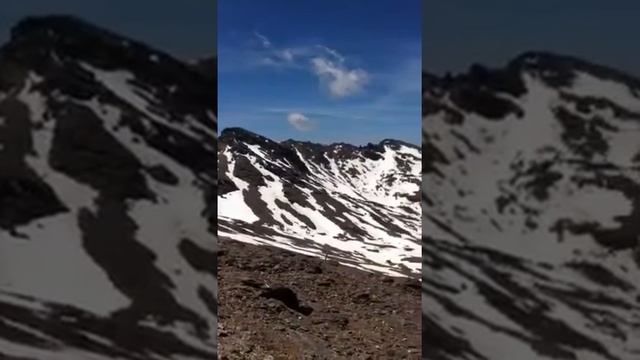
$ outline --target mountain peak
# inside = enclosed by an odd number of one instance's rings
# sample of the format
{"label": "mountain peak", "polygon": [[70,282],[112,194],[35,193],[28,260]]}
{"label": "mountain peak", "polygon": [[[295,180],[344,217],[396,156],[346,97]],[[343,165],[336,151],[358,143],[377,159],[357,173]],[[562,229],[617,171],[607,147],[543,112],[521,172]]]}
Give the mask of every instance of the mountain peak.
{"label": "mountain peak", "polygon": [[36,16],[29,16],[22,19],[12,28],[11,33],[12,37],[19,37],[36,33],[46,30],[65,32],[76,31],[80,29],[87,31],[96,31],[103,32],[100,28],[80,18],[71,15],[59,14],[54,15]]}
{"label": "mountain peak", "polygon": [[473,63],[466,72],[455,74],[448,73],[440,76],[427,72],[423,73],[423,83],[432,88],[428,91],[466,87],[484,88],[494,91],[505,92],[515,96],[521,96],[526,90],[522,78],[523,73],[534,73],[549,86],[554,87],[570,86],[578,72],[586,73],[602,79],[615,81],[626,84],[631,87],[640,89],[640,80],[635,76],[608,66],[599,64],[585,60],[577,56],[556,53],[548,51],[531,50],[523,52],[507,62],[506,66],[498,67],[490,67],[480,63]]}
{"label": "mountain peak", "polygon": [[30,45],[34,47],[50,48],[71,51],[76,55],[83,54],[90,55],[90,50],[98,50],[102,47],[109,46],[94,56],[103,55],[108,50],[112,53],[120,53],[126,50],[130,45],[134,48],[151,51],[146,45],[71,15],[48,15],[46,16],[31,16],[23,18],[11,29],[11,36],[9,45],[24,47]]}
{"label": "mountain peak", "polygon": [[238,141],[253,144],[275,143],[274,141],[266,137],[253,132],[241,127],[230,127],[222,130],[219,139],[222,142],[228,141],[234,139]]}
{"label": "mountain peak", "polygon": [[145,44],[70,15],[29,16],[21,20],[12,28],[10,41],[2,49],[4,55],[17,60],[19,63],[38,68],[47,65],[53,58],[58,62],[63,62],[67,59],[82,60],[106,69],[121,67],[133,66],[142,70],[152,65],[159,66],[166,65],[174,67],[181,66],[180,72],[189,67],[166,53],[152,48]]}
{"label": "mountain peak", "polygon": [[573,79],[576,72],[584,72],[605,80],[610,80],[626,84],[631,87],[640,88],[640,80],[638,77],[610,66],[588,61],[582,58],[576,56],[559,54],[550,52],[538,51],[531,51],[524,53],[512,60],[510,66],[518,67],[522,69],[526,69],[551,72],[559,75],[563,75],[568,81],[559,85],[569,85]]}
{"label": "mountain peak", "polygon": [[393,139],[384,139],[378,144],[381,145],[386,145],[394,147],[401,146],[403,146],[411,148],[419,149],[421,147],[401,140]]}
{"label": "mountain peak", "polygon": [[578,58],[574,56],[566,55],[552,52],[548,51],[534,50],[530,50],[521,53],[511,60],[509,63],[514,65],[519,64],[525,64],[546,63],[567,61],[570,60],[576,62],[583,61]]}
{"label": "mountain peak", "polygon": [[[120,76],[135,78],[136,86],[144,83],[157,89],[159,101],[169,107],[179,104],[179,112],[187,113],[201,110],[200,104],[213,103],[217,97],[217,88],[211,84],[215,77],[205,74],[197,68],[179,60],[167,53],[153,48],[143,43],[115,33],[72,16],[64,15],[26,17],[13,27],[10,41],[0,48],[0,68],[18,68],[25,74],[33,72],[44,78],[48,93],[57,90],[64,92],[75,91],[84,92],[83,96],[96,95],[98,80],[90,69],[100,72],[118,71]],[[12,70],[13,77],[17,71]]]}

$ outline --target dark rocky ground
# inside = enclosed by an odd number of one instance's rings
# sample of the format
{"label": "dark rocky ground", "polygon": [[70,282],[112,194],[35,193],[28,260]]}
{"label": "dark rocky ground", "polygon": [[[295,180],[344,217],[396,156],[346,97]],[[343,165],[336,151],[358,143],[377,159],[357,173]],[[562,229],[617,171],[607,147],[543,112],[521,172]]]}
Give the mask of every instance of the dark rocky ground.
{"label": "dark rocky ground", "polygon": [[309,257],[270,247],[249,245],[220,237],[219,242],[218,265],[219,296],[218,301],[218,354],[220,360],[254,359],[420,359],[421,348],[420,283],[417,279],[394,278],[346,267],[327,259]]}

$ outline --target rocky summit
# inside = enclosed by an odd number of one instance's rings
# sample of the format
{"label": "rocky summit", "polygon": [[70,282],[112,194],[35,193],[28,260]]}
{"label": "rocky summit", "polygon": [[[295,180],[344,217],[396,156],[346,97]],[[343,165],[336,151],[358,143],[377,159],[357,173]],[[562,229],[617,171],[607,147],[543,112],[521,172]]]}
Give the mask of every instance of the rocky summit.
{"label": "rocky summit", "polygon": [[494,360],[561,359],[628,360],[640,358],[640,166],[640,81],[622,72],[572,57],[542,52],[528,52],[516,58],[503,68],[493,69],[476,64],[466,74],[441,76],[425,74],[423,96],[423,357],[427,359],[490,359]]}
{"label": "rocky summit", "polygon": [[216,357],[215,209],[216,205],[216,78],[203,73],[204,68],[193,66],[141,43],[66,15],[26,18],[13,28],[9,42],[0,48],[0,359],[208,359]]}
{"label": "rocky summit", "polygon": [[273,246],[299,253],[334,260],[342,264],[369,271],[381,272],[389,275],[420,277],[420,216],[419,187],[421,163],[420,149],[416,146],[394,140],[361,146],[339,143],[327,145],[291,140],[277,142],[241,128],[230,128],[222,131],[218,144],[219,211],[218,222],[220,236],[253,244]]}

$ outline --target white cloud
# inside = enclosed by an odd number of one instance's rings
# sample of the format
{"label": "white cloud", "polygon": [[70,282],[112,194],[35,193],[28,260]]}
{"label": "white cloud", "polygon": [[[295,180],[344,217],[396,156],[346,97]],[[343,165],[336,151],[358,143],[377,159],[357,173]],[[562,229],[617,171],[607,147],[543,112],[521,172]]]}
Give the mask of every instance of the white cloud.
{"label": "white cloud", "polygon": [[348,59],[336,50],[321,44],[302,46],[294,46],[282,47],[274,45],[266,35],[255,31],[254,35],[259,43],[259,48],[254,48],[257,43],[253,42],[253,48],[247,49],[238,61],[244,63],[248,68],[255,67],[266,67],[281,70],[309,70],[318,77],[321,86],[325,87],[329,95],[335,98],[342,98],[354,95],[362,91],[369,82],[371,77],[368,72],[360,68],[349,68]]}
{"label": "white cloud", "polygon": [[254,34],[260,41],[263,47],[265,48],[269,48],[273,45],[272,44],[268,38],[262,34],[256,31]]}
{"label": "white cloud", "polygon": [[313,129],[314,125],[312,121],[308,118],[302,114],[298,113],[290,113],[287,119],[290,124],[299,131],[309,131]]}
{"label": "white cloud", "polygon": [[338,98],[346,97],[360,92],[369,82],[369,75],[364,69],[347,69],[344,65],[336,63],[323,57],[316,57],[311,60],[314,73],[320,78],[322,83],[327,87],[331,95]]}

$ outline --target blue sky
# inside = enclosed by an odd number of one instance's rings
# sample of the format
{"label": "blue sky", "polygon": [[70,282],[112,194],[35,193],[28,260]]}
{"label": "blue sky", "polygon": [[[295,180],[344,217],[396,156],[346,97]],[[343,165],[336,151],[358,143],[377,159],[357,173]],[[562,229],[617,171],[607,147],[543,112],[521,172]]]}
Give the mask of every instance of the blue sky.
{"label": "blue sky", "polygon": [[419,143],[421,131],[421,65],[422,0],[357,0],[343,1],[331,0],[317,1],[271,0],[267,1],[235,0],[218,2],[219,129],[239,126],[277,140],[294,139],[325,143],[340,142],[364,144],[390,138]]}
{"label": "blue sky", "polygon": [[23,17],[33,15],[66,14],[75,15],[98,25],[143,42],[180,58],[188,59],[199,58],[215,54],[216,50],[216,0],[190,0],[186,1],[166,0],[145,1],[137,0],[22,0],[7,2],[0,13],[0,43],[7,42],[10,28]]}
{"label": "blue sky", "polygon": [[636,75],[640,75],[640,50],[637,45],[640,14],[640,0],[548,0],[530,1],[496,0],[479,1],[475,0],[449,0],[443,1],[427,0],[423,9],[424,38],[424,65],[426,70],[441,74],[446,71],[458,72],[467,69],[470,64],[478,62],[490,65],[501,65],[522,52],[529,50],[547,50],[581,57],[594,62],[619,68]]}

